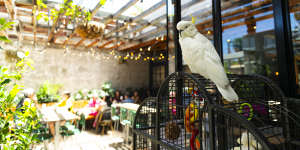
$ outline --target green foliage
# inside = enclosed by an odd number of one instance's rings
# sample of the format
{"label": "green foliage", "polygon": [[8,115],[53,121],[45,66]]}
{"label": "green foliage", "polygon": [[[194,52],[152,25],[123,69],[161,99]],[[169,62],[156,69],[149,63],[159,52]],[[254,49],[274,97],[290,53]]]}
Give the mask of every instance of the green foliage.
{"label": "green foliage", "polygon": [[[84,22],[86,22],[90,20],[91,18],[91,12],[85,10],[81,7],[77,5],[74,4],[73,0],[64,0],[64,3],[59,6],[61,7],[57,10],[54,8],[50,10],[51,18],[52,21],[56,21],[60,15],[63,15],[70,18],[72,20],[79,18]],[[41,12],[37,15],[37,20],[44,18],[45,22],[47,20],[48,22],[48,17],[45,13]],[[43,4],[43,0],[39,0],[37,1],[38,9],[43,8],[47,8],[47,6],[44,2]],[[104,5],[106,2],[106,0],[100,0],[99,3],[99,4]],[[70,21],[66,23],[72,23]]]}
{"label": "green foliage", "polygon": [[101,95],[99,95],[103,97],[104,96],[113,96],[114,94],[114,88],[113,90],[112,85],[110,82],[106,82],[102,85],[101,90],[103,91]]}
{"label": "green foliage", "polygon": [[[13,22],[7,22],[5,18],[0,18],[0,32],[2,31],[6,31],[5,30],[13,27],[11,26],[15,23]],[[12,42],[5,36],[1,35],[0,37],[0,41],[3,41],[7,43]]]}
{"label": "green foliage", "polygon": [[82,91],[83,90],[79,90],[78,92],[73,95],[75,101],[76,100],[81,100],[85,99],[85,97]]}
{"label": "green foliage", "polygon": [[39,117],[37,113],[36,109],[33,104],[33,102],[29,102],[25,103],[22,107],[16,109],[16,103],[15,99],[20,90],[22,90],[22,86],[17,84],[16,81],[21,79],[23,73],[25,69],[25,65],[30,62],[28,62],[26,57],[16,64],[17,71],[13,72],[6,67],[0,65],[0,141],[1,149],[8,150],[25,150],[30,149],[30,146],[38,141],[37,134],[32,132],[39,127]]}
{"label": "green foliage", "polygon": [[41,85],[37,93],[37,98],[39,103],[45,103],[54,102],[58,102],[59,98],[60,100],[59,93],[60,88],[61,90],[62,85],[58,84],[51,84],[47,81]]}

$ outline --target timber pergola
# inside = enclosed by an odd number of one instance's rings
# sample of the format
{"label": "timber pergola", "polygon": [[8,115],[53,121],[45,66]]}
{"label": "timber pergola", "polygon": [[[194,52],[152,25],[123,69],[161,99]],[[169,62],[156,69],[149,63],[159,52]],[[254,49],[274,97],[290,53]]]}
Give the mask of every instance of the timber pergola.
{"label": "timber pergola", "polygon": [[[2,0],[0,3],[0,16],[12,20],[19,20],[21,34],[12,30],[7,33],[10,38],[16,38],[31,41],[35,44],[39,44],[44,43],[48,45],[54,44],[63,47],[71,47],[75,48],[88,49],[92,48],[96,50],[116,50],[120,51],[137,50],[142,47],[146,47],[158,43],[163,43],[166,38],[166,13],[165,9],[167,0],[156,1],[149,8],[132,17],[124,15],[126,11],[140,3],[140,0],[127,0],[126,3],[113,13],[109,13],[102,10],[102,6],[98,4],[91,11],[92,21],[104,24],[105,30],[104,35],[94,39],[88,39],[82,38],[74,32],[75,25],[66,25],[70,18],[65,17],[64,12],[58,14],[58,19],[54,21],[49,20],[48,22],[42,21],[37,21],[36,16],[38,10],[34,0],[30,2],[23,0]],[[232,0],[223,2],[222,7],[223,12],[222,15],[223,30],[239,26],[246,25],[247,21],[237,21],[251,16],[260,15],[253,20],[259,21],[272,18],[274,14],[265,12],[271,12],[273,9],[271,0]],[[182,14],[182,20],[191,20],[192,16],[197,18],[196,23],[200,32],[213,35],[213,26],[211,5],[203,7],[194,7],[212,0],[188,0],[181,6],[182,12],[189,12],[186,14]],[[300,9],[299,5],[293,5],[300,2],[296,0],[292,0],[290,4],[297,7],[291,8],[290,12],[294,12]],[[43,9],[38,11],[40,11],[50,15],[49,9]],[[236,5],[238,8],[233,10],[226,11]],[[174,48],[174,44],[170,44],[168,48]],[[171,23],[169,23],[169,29],[173,28]],[[52,6],[54,2],[47,3]],[[169,35],[171,41],[172,40],[171,35]],[[239,7],[237,6],[244,6],[246,7]],[[160,41],[156,39],[159,37]],[[171,4],[169,7],[173,7]]]}

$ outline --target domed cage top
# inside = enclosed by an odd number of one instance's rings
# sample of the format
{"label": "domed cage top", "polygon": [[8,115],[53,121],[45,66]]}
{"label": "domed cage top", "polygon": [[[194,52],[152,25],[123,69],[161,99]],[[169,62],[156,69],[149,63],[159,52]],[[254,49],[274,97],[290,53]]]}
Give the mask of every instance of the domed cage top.
{"label": "domed cage top", "polygon": [[231,84],[240,98],[239,102],[230,103],[223,99],[213,83],[197,74],[190,74],[179,72],[170,75],[165,81],[160,88],[157,98],[150,98],[141,105],[137,113],[134,127],[135,138],[134,149],[192,149],[236,149],[245,147],[246,143],[254,141],[253,147],[249,145],[246,150],[255,147],[255,149],[271,149],[275,148],[280,149],[288,149],[288,141],[290,141],[290,134],[289,127],[286,123],[292,120],[293,117],[297,117],[286,109],[286,104],[284,96],[279,88],[269,80],[261,76],[241,75],[228,75]]}

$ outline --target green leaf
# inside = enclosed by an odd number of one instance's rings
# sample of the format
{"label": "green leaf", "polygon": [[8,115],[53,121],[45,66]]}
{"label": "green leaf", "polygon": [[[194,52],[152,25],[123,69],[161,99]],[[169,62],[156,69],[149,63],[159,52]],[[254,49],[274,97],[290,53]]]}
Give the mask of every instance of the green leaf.
{"label": "green leaf", "polygon": [[43,3],[41,3],[41,7],[43,8],[47,8],[47,5]]}
{"label": "green leaf", "polygon": [[7,42],[12,42],[5,36],[0,36],[0,41],[3,41],[9,43]]}
{"label": "green leaf", "polygon": [[36,20],[39,20],[43,17],[41,13],[39,13],[36,18],[38,19]]}
{"label": "green leaf", "polygon": [[106,0],[100,0],[100,5],[104,5],[106,2]]}
{"label": "green leaf", "polygon": [[29,51],[26,51],[25,54],[26,57],[29,56]]}
{"label": "green leaf", "polygon": [[5,79],[4,81],[0,83],[1,86],[5,84],[7,84],[11,82],[11,79]]}
{"label": "green leaf", "polygon": [[6,21],[5,18],[0,18],[0,24],[3,25],[7,22]]}

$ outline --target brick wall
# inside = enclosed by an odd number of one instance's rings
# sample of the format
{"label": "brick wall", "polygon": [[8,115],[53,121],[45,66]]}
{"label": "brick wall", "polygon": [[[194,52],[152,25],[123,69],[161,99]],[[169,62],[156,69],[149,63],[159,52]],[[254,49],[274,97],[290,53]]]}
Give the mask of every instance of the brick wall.
{"label": "brick wall", "polygon": [[[136,88],[144,87],[148,87],[149,73],[149,67],[148,63],[141,61],[128,61],[127,63],[119,64],[118,60],[111,57],[109,60],[103,59],[102,56],[100,60],[83,50],[69,50],[73,52],[68,54],[64,56],[64,49],[47,48],[45,52],[42,54],[36,51],[31,52],[30,56],[34,62],[33,67],[34,65],[35,70],[30,70],[25,73],[22,81],[26,87],[31,87],[37,89],[43,82],[48,81],[51,83],[56,83],[64,85],[62,90],[75,91],[86,88],[86,89],[99,88],[104,82],[108,81],[112,82],[113,87],[124,91],[127,87]],[[5,59],[3,50],[0,54],[0,64],[10,65]]]}

